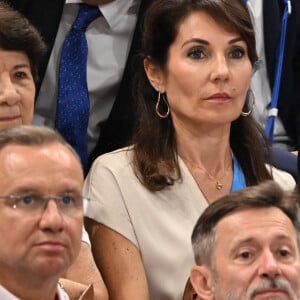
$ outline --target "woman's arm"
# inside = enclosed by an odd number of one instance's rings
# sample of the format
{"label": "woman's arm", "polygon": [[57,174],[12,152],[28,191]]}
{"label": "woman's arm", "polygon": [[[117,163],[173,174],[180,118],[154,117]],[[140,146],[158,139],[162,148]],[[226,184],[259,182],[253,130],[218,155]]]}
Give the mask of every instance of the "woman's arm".
{"label": "woman's arm", "polygon": [[[64,287],[71,300],[85,299],[92,300],[108,300],[108,293],[100,273],[97,267],[93,258],[90,246],[84,242],[82,242],[80,252],[75,262],[71,266],[60,280]],[[80,297],[84,291],[88,288],[91,283],[92,287],[82,299]]]}
{"label": "woman's arm", "polygon": [[136,246],[122,235],[103,225],[96,222],[88,218],[85,218],[85,227],[89,234],[92,246],[92,250],[95,261],[102,275],[108,290],[110,300],[130,300],[134,299],[145,300],[149,299],[148,287],[144,268],[140,252]]}

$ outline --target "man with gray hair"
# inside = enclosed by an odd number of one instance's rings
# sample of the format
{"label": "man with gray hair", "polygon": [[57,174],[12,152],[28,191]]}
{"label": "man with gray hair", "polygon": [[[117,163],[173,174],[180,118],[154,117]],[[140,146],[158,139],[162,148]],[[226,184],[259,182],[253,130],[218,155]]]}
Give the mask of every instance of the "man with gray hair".
{"label": "man with gray hair", "polygon": [[200,217],[193,231],[192,238],[193,248],[197,265],[192,268],[190,279],[191,284],[195,292],[194,299],[206,299],[226,300],[277,299],[300,299],[300,283],[299,226],[297,216],[297,200],[298,194],[283,192],[275,182],[267,181],[257,186],[252,186],[225,196],[211,204]]}
{"label": "man with gray hair", "polygon": [[83,171],[78,156],[67,143],[53,130],[45,127],[37,127],[28,125],[11,128],[0,131],[0,234],[1,238],[0,255],[0,300],[68,300],[68,296],[58,284],[59,278],[75,260],[80,250],[83,221],[83,198],[82,194],[83,178]]}

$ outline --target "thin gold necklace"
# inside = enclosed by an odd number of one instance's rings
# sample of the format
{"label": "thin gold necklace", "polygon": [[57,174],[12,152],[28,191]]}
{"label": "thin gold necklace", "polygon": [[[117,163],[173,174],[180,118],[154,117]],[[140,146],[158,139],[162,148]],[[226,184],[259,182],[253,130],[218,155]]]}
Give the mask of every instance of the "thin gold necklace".
{"label": "thin gold necklace", "polygon": [[215,186],[217,190],[221,190],[223,187],[224,186],[222,182],[221,182],[222,180],[225,176],[232,166],[232,164],[230,164],[226,170],[225,169],[223,175],[219,178],[217,178],[210,173],[208,172],[206,168],[202,166],[196,165],[194,163],[183,157],[181,158],[191,167],[197,169],[203,170],[207,175],[210,180],[215,182],[216,184],[216,186]]}

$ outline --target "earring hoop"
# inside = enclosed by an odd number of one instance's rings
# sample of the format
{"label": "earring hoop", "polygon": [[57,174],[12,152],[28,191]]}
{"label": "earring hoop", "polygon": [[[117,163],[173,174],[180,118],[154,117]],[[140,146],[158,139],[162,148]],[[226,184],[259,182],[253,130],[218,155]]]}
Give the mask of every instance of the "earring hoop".
{"label": "earring hoop", "polygon": [[252,103],[252,104],[248,112],[243,112],[242,110],[241,115],[244,116],[249,116],[252,112],[256,102],[255,95],[253,91],[251,90],[253,89],[249,89],[247,93],[247,103],[251,97]]}
{"label": "earring hoop", "polygon": [[[159,117],[164,119],[168,117],[170,113],[170,110],[166,99],[163,93],[162,95],[159,90],[158,92],[158,96],[156,106],[156,113]],[[161,100],[162,97],[163,101],[167,107],[167,112],[164,114],[163,114],[159,112],[159,108]]]}

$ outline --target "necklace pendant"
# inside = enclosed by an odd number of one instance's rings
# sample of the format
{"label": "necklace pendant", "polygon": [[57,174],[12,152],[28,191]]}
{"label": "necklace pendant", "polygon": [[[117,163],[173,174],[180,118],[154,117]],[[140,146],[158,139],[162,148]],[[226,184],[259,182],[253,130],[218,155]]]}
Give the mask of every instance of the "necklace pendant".
{"label": "necklace pendant", "polygon": [[223,188],[223,184],[217,181],[216,185],[216,189],[219,190],[221,190]]}

